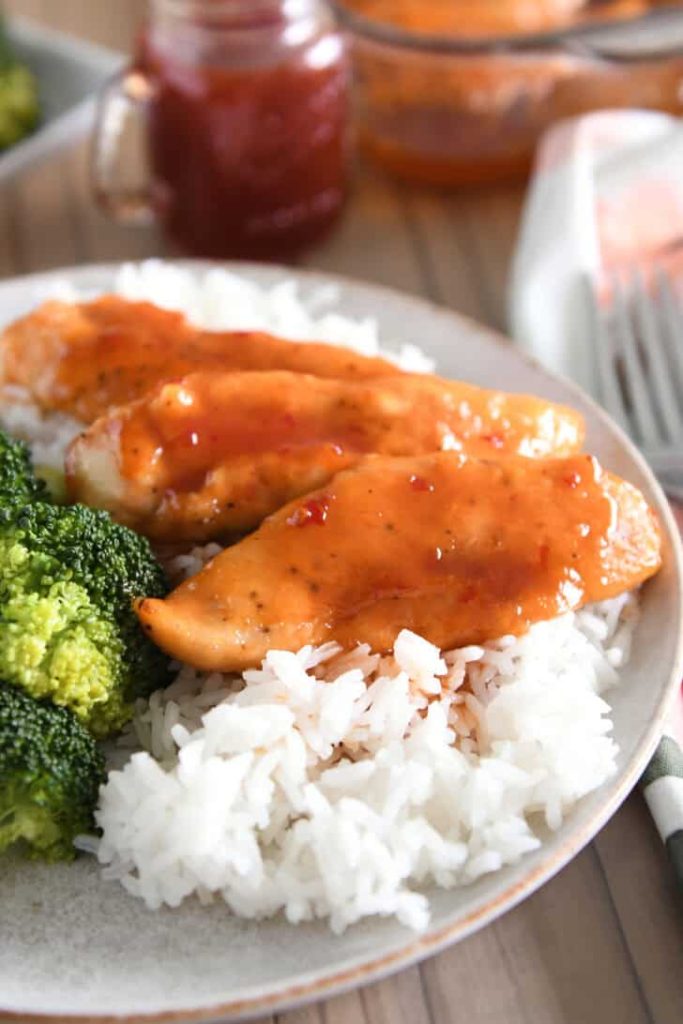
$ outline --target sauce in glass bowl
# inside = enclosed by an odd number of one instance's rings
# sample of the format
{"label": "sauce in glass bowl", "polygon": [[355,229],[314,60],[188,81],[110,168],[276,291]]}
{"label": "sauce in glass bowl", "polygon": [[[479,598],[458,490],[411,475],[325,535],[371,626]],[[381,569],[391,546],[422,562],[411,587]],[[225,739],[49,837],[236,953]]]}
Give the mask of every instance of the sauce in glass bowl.
{"label": "sauce in glass bowl", "polygon": [[537,0],[367,0],[336,0],[336,6],[353,38],[359,135],[362,147],[374,160],[399,177],[442,186],[454,186],[523,176],[529,169],[537,140],[555,121],[600,108],[643,107],[677,113],[683,112],[683,56],[635,61],[627,64],[595,57],[546,38],[542,33],[561,32],[582,23],[606,22],[605,31],[658,5],[654,0]]}
{"label": "sauce in glass bowl", "polygon": [[152,206],[171,240],[190,254],[211,257],[286,258],[311,244],[329,230],[345,200],[347,167],[348,69],[343,38],[319,0],[158,0],[138,44],[137,65],[150,84],[151,96],[147,109]]}
{"label": "sauce in glass bowl", "polygon": [[652,0],[601,0],[597,3],[586,0],[431,0],[427,3],[422,0],[348,0],[347,7],[369,18],[419,32],[442,33],[456,37],[496,36],[540,32],[564,28],[576,23],[594,18],[606,19],[631,17],[644,12],[653,6]]}

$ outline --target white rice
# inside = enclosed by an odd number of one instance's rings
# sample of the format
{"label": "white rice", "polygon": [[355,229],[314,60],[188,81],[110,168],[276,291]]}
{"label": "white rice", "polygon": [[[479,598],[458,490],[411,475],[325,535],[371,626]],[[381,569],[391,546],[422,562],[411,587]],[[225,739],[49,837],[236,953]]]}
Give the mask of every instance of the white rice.
{"label": "white rice", "polygon": [[419,888],[430,882],[450,888],[512,863],[540,845],[539,826],[556,829],[575,802],[612,775],[617,749],[610,736],[609,707],[600,694],[618,680],[615,665],[626,660],[636,608],[635,597],[626,596],[534,627],[526,636],[440,654],[434,646],[406,630],[399,634],[392,656],[381,657],[363,646],[344,654],[333,644],[292,653],[271,651],[260,668],[238,677],[201,674],[184,666],[172,686],[141,705],[125,743],[141,747],[102,789],[98,816],[104,837],[88,844],[112,877],[151,908],[175,907],[192,894],[206,901],[218,896],[238,915],[254,919],[283,911],[291,923],[326,916],[336,932],[370,914],[393,915],[410,928],[424,929],[429,917],[428,897]]}
{"label": "white rice", "polygon": [[64,452],[70,441],[84,429],[83,424],[71,417],[61,413],[44,413],[31,403],[30,396],[21,387],[4,387],[0,393],[0,428],[13,436],[29,443],[36,468],[46,467],[62,471],[64,462]]}
{"label": "white rice", "polygon": [[[617,749],[611,737],[610,709],[603,697],[627,659],[637,610],[636,596],[624,596],[533,627],[527,635],[443,653],[409,631],[400,632],[391,656],[376,655],[366,645],[345,653],[333,645],[291,653],[270,651],[260,668],[240,676],[204,675],[182,665],[172,686],[141,705],[117,752],[121,769],[112,771],[101,793],[98,818],[103,838],[82,838],[79,845],[98,856],[105,873],[151,907],[177,906],[193,894],[205,902],[221,897],[233,913],[254,919],[283,912],[291,923],[325,917],[336,932],[370,914],[394,915],[409,928],[424,929],[430,914],[425,885],[458,886],[515,861],[540,845],[544,828],[557,829],[578,799],[603,784],[614,771]],[[262,289],[224,270],[213,270],[201,277],[154,261],[120,271],[116,291],[185,311],[195,323],[210,328],[262,328],[289,337],[327,339],[368,355],[385,354],[374,321],[353,321],[333,310],[338,296],[324,289],[302,301],[293,281]],[[32,442],[37,463],[60,466],[64,446],[82,426],[67,417],[41,416],[22,394],[4,396],[1,425]],[[211,544],[176,557],[170,567],[175,580],[195,574],[221,548]],[[411,347],[404,347],[394,359],[409,370],[429,370],[432,364]],[[64,299],[80,298],[66,282],[52,289]]]}
{"label": "white rice", "polygon": [[[117,274],[111,291],[128,299],[150,301],[163,308],[181,311],[194,325],[210,330],[261,330],[298,341],[323,341],[349,348],[367,357],[382,356],[410,372],[431,372],[436,364],[414,344],[397,345],[390,339],[380,339],[378,324],[374,318],[355,319],[339,312],[340,290],[336,285],[319,286],[311,291],[302,299],[300,286],[295,279],[285,279],[271,286],[261,286],[239,275],[221,268],[213,268],[201,274],[191,272],[160,260],[149,260],[142,263],[124,265]],[[69,301],[77,301],[91,296],[74,288],[68,281],[55,280],[48,296]]]}

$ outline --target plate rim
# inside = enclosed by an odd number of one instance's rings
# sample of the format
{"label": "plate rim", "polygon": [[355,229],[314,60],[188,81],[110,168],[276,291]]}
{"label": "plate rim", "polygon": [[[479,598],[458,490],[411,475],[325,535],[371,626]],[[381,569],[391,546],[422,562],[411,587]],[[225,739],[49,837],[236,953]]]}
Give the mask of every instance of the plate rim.
{"label": "plate rim", "polygon": [[[248,996],[198,1008],[134,1013],[103,1014],[87,1012],[68,1015],[0,1009],[0,1021],[4,1024],[205,1024],[251,1020],[260,1015],[294,1009],[382,979],[438,953],[469,936],[520,904],[565,867],[607,823],[636,785],[661,736],[662,728],[683,674],[683,619],[678,634],[671,672],[655,710],[637,746],[621,773],[603,785],[605,795],[582,827],[576,826],[554,853],[545,855],[535,868],[458,919],[409,940],[391,953],[365,959],[362,964],[318,974],[317,978],[254,996]],[[89,263],[34,272],[4,279],[0,283],[0,299],[5,289],[53,278],[77,279],[93,275],[113,275],[125,265],[161,262],[199,273],[221,268],[247,277],[261,278],[280,274],[325,286],[345,287],[390,297],[446,318],[467,331],[485,335],[493,345],[513,351],[518,359],[581,400],[601,425],[609,429],[645,477],[673,559],[675,597],[680,611],[683,607],[683,543],[664,492],[636,445],[587,392],[567,377],[546,368],[537,358],[517,347],[503,333],[432,300],[396,288],[333,273],[278,264],[155,257],[153,259]]]}

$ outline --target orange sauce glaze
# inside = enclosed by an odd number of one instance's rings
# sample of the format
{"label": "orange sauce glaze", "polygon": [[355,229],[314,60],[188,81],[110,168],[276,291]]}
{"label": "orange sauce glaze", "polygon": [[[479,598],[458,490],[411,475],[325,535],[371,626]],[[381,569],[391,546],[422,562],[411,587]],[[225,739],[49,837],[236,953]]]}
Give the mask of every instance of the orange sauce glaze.
{"label": "orange sauce glaze", "polygon": [[309,375],[274,372],[230,374],[196,373],[178,382],[167,383],[141,403],[112,413],[112,422],[121,421],[122,476],[135,479],[152,463],[160,469],[160,477],[179,490],[188,490],[212,468],[236,456],[276,452],[284,457],[294,449],[329,445],[338,457],[367,453],[414,454],[442,449],[446,436],[450,447],[484,458],[500,453],[542,456],[571,454],[581,447],[584,434],[583,418],[572,409],[531,396],[488,391],[463,382],[418,375],[401,375],[364,382],[324,381]]}
{"label": "orange sauce glaze", "polygon": [[444,649],[526,631],[531,624],[634,587],[658,570],[660,563],[659,525],[638,490],[603,471],[588,454],[542,462],[514,457],[496,462],[475,461],[450,452],[415,458],[395,459],[373,456],[337,476],[322,491],[290,504],[266,520],[258,531],[216,557],[199,575],[183,584],[164,601],[144,600],[137,606],[140,619],[154,640],[172,655],[204,669],[231,670],[257,664],[270,648],[295,650],[305,644],[335,640],[347,647],[365,641],[377,650],[389,650],[401,628],[411,628]]}
{"label": "orange sauce glaze", "polygon": [[[531,396],[507,394],[426,375],[399,374],[370,381],[336,381],[280,372],[231,374],[198,373],[164,385],[138,403],[114,410],[74,443],[66,460],[71,497],[109,509],[116,517],[158,540],[185,538],[196,541],[254,528],[263,518],[297,496],[311,491],[367,452],[401,456],[438,451],[446,447],[487,459],[503,453],[538,457],[570,454],[580,449],[584,433],[582,417],[572,409]],[[112,446],[118,469],[103,469],[97,453],[110,457]]]}
{"label": "orange sauce glaze", "polygon": [[321,343],[286,341],[264,333],[240,331],[222,333],[201,331],[189,325],[181,314],[165,310],[145,302],[131,302],[115,296],[105,296],[94,301],[77,305],[49,301],[5,330],[2,340],[2,374],[4,383],[26,386],[37,403],[47,409],[64,411],[88,423],[114,406],[139,398],[158,384],[204,368],[227,371],[284,369],[324,377],[351,379],[398,373],[396,366],[382,359],[365,357],[346,349]]}
{"label": "orange sauce glaze", "polygon": [[441,33],[458,37],[485,35],[532,33],[552,29],[558,29],[592,19],[628,18],[643,13],[656,4],[643,0],[610,0],[595,5],[584,0],[477,0],[361,0],[346,0],[347,7],[371,19],[399,26],[416,32]]}

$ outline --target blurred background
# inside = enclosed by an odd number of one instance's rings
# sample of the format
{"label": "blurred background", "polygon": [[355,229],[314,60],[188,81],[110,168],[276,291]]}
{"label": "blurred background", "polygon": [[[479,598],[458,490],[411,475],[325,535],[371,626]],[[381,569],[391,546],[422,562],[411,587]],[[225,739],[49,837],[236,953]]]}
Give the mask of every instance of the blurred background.
{"label": "blurred background", "polygon": [[[683,5],[614,0],[351,0],[343,7],[303,0],[126,0],[5,0],[9,46],[0,51],[8,89],[0,92],[0,198],[0,278],[86,263],[134,260],[184,253],[278,259],[393,287],[429,299],[501,330],[564,372],[567,353],[585,354],[591,336],[574,293],[587,272],[598,282],[608,237],[611,266],[644,252],[649,260],[683,240],[683,147],[677,118],[683,106]],[[641,800],[634,795],[587,849],[553,881],[503,920],[423,967],[335,1002],[327,1021],[446,1021],[455,1005],[465,1020],[681,1024],[683,1012],[680,912],[662,846]],[[37,73],[38,107],[25,80],[14,78],[17,60]],[[620,117],[576,122],[573,117],[604,108],[619,108]],[[471,981],[490,963],[479,987]]]}
{"label": "blurred background", "polygon": [[[22,56],[38,70],[41,110],[27,140],[5,149],[0,159],[0,213],[6,223],[0,274],[91,260],[134,258],[168,253],[291,260],[421,292],[499,327],[505,327],[505,281],[537,140],[559,120],[600,107],[645,107],[678,113],[682,102],[683,60],[679,39],[662,20],[651,25],[647,17],[675,15],[682,5],[632,0],[351,0],[336,4],[298,0],[154,0],[6,0],[4,6]],[[124,69],[100,106],[95,175],[89,138],[95,118],[93,99],[118,67]],[[10,20],[15,16],[66,35],[74,45],[48,35],[26,39]]]}
{"label": "blurred background", "polygon": [[92,41],[116,48],[124,52],[129,52],[133,42],[136,26],[143,16],[145,8],[144,0],[71,0],[6,0],[4,7],[8,14],[39,20],[46,25],[68,32],[74,32]]}

